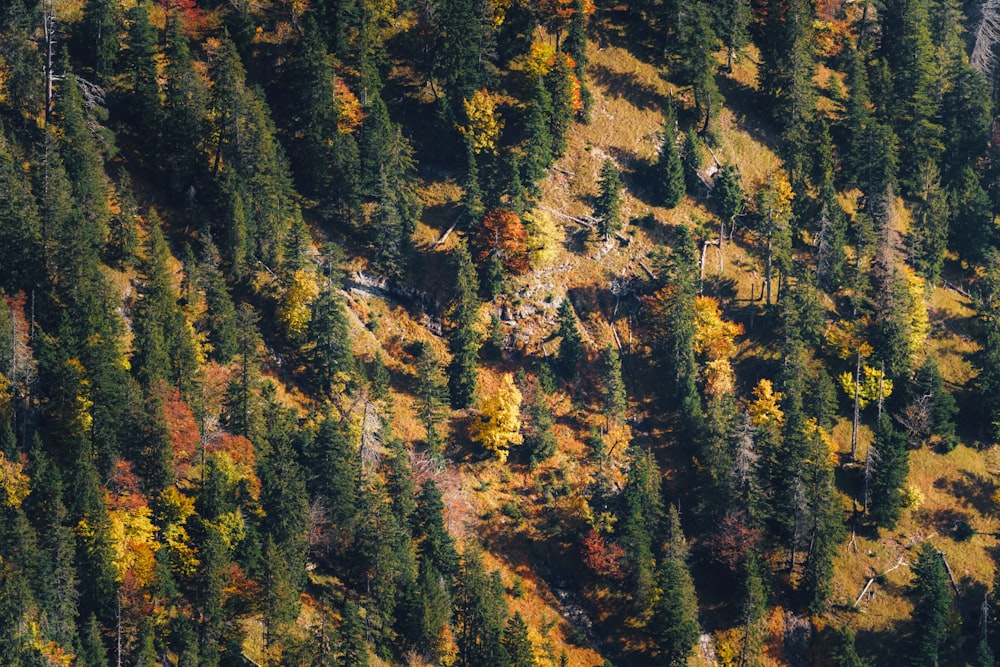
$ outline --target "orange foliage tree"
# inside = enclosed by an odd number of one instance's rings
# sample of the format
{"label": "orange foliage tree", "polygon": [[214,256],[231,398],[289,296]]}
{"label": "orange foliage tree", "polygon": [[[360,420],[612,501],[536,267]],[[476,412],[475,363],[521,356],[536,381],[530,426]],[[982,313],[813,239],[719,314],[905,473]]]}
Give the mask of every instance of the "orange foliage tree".
{"label": "orange foliage tree", "polygon": [[477,231],[475,242],[476,259],[482,267],[486,265],[495,256],[509,272],[520,275],[529,269],[530,262],[527,232],[519,216],[512,211],[505,209],[495,209],[486,214]]}

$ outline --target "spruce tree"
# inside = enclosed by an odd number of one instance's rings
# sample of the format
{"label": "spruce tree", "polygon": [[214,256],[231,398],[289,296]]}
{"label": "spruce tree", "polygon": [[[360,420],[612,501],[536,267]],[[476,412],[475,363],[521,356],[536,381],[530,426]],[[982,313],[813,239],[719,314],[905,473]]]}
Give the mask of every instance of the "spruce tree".
{"label": "spruce tree", "polygon": [[556,335],[560,337],[558,357],[560,368],[564,376],[568,378],[576,378],[579,372],[579,366],[584,357],[583,340],[577,325],[577,318],[568,294],[559,305],[558,316],[559,327]]}
{"label": "spruce tree", "polygon": [[617,167],[610,158],[606,158],[602,165],[598,182],[599,192],[595,201],[594,214],[598,221],[597,228],[598,233],[607,239],[621,227],[622,183]]}
{"label": "spruce tree", "polygon": [[508,621],[503,631],[502,644],[507,653],[507,660],[506,664],[510,667],[532,667],[536,664],[533,647],[528,632],[528,628],[520,612],[516,612]]}
{"label": "spruce tree", "polygon": [[685,191],[684,170],[676,140],[676,124],[672,104],[665,115],[662,133],[662,141],[659,151],[657,161],[653,168],[653,184],[662,205],[668,208],[675,208],[681,201]]}
{"label": "spruce tree", "polygon": [[855,634],[853,630],[848,627],[843,627],[835,631],[833,642],[834,642],[830,657],[835,667],[868,667],[868,663],[861,658],[858,654],[855,647]]}
{"label": "spruce tree", "polygon": [[628,408],[626,389],[622,372],[621,358],[615,346],[609,345],[602,354],[601,384],[603,396],[603,409],[608,426],[611,421],[618,423],[623,422]]}
{"label": "spruce tree", "polygon": [[915,577],[910,589],[914,599],[913,618],[915,643],[911,657],[912,664],[930,667],[935,667],[942,661],[942,654],[946,649],[946,640],[956,620],[957,613],[942,555],[928,540],[921,547],[917,561],[912,567]]}
{"label": "spruce tree", "polygon": [[875,444],[868,455],[874,457],[873,472],[870,487],[870,510],[873,521],[879,526],[891,529],[896,526],[902,507],[902,488],[905,483],[909,468],[905,436],[894,428],[887,413],[883,413],[879,421]]}
{"label": "spruce tree", "polygon": [[440,453],[443,449],[444,443],[438,428],[445,415],[445,410],[448,404],[448,391],[447,378],[436,355],[430,345],[422,344],[417,360],[417,378],[416,395],[418,416],[427,431],[427,445],[430,452]]}
{"label": "spruce tree", "polygon": [[950,246],[958,252],[960,257],[972,264],[981,264],[985,259],[985,250],[995,243],[997,236],[989,198],[983,189],[978,178],[970,166],[966,166],[961,171],[951,193]]}
{"label": "spruce tree", "polygon": [[448,316],[451,328],[449,335],[449,347],[452,354],[452,360],[449,370],[449,388],[452,407],[458,409],[466,408],[471,404],[476,392],[477,376],[477,362],[480,344],[479,338],[474,328],[478,315],[479,302],[478,295],[479,285],[475,269],[471,257],[465,244],[459,244],[453,252],[452,263],[455,273],[455,281]]}
{"label": "spruce tree", "polygon": [[525,438],[525,444],[529,454],[529,465],[533,468],[554,454],[557,447],[557,441],[552,430],[554,419],[546,397],[543,391],[536,387],[534,398],[529,406],[530,430]]}
{"label": "spruce tree", "polygon": [[652,614],[647,626],[656,646],[662,664],[672,667],[684,667],[697,642],[700,633],[697,615],[698,609],[694,586],[687,564],[687,548],[681,528],[678,510],[672,506],[667,516],[667,541],[658,577],[659,596],[652,609]]}

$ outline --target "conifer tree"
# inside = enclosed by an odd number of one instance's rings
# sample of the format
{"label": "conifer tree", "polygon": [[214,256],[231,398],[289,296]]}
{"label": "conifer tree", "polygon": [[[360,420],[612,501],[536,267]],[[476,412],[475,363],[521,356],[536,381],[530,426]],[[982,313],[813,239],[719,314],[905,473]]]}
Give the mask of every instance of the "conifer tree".
{"label": "conifer tree", "polygon": [[453,252],[452,262],[455,272],[455,281],[448,316],[450,321],[449,346],[452,356],[452,361],[449,370],[449,388],[452,407],[459,409],[467,407],[471,404],[476,391],[477,377],[477,361],[480,344],[479,338],[474,328],[478,315],[479,302],[478,295],[479,286],[474,265],[465,244],[460,243]]}
{"label": "conifer tree", "polygon": [[567,135],[572,123],[574,114],[573,81],[574,74],[566,58],[561,56],[557,55],[551,69],[544,77],[545,86],[551,96],[550,133],[553,157],[557,159],[563,156],[567,148]]}
{"label": "conifer tree", "polygon": [[352,443],[349,430],[336,416],[331,409],[324,416],[317,433],[306,449],[307,470],[310,474],[308,486],[312,494],[323,498],[333,525],[349,536],[357,519],[359,508],[358,490],[361,477],[361,463],[359,454]]}
{"label": "conifer tree", "polygon": [[355,361],[344,299],[339,292],[339,287],[328,283],[312,304],[312,316],[309,323],[310,337],[315,343],[309,355],[312,360],[312,367],[320,389],[328,395],[332,395],[338,388],[350,386]]}
{"label": "conifer tree", "polygon": [[693,196],[699,196],[703,187],[699,174],[703,159],[703,150],[694,128],[689,128],[684,134],[684,146],[682,157],[683,170],[686,192]]}
{"label": "conifer tree", "polygon": [[97,84],[104,85],[114,73],[120,49],[118,36],[120,19],[118,15],[119,5],[111,0],[96,0],[86,4],[83,12],[81,41],[83,42],[85,56],[94,73]]}
{"label": "conifer tree", "polygon": [[583,340],[578,328],[576,315],[568,294],[559,305],[558,315],[559,327],[556,335],[560,337],[558,357],[560,367],[565,377],[575,378],[579,371],[579,365],[584,357]]}
{"label": "conifer tree", "polygon": [[599,192],[595,200],[594,215],[598,219],[597,230],[606,240],[621,227],[622,182],[617,168],[611,158],[606,158],[602,165],[598,182]]}
{"label": "conifer tree", "polygon": [[874,457],[873,471],[870,489],[870,510],[872,518],[877,525],[891,529],[895,527],[902,508],[902,488],[905,483],[909,468],[905,437],[894,428],[887,413],[883,413],[879,422],[875,441],[868,455]]}
{"label": "conifer tree", "polygon": [[169,13],[166,28],[166,41],[165,54],[167,63],[164,73],[166,83],[164,88],[163,119],[159,149],[162,159],[162,166],[168,177],[170,187],[176,195],[189,197],[203,187],[208,174],[206,148],[208,133],[208,121],[209,93],[201,76],[197,73],[180,14],[176,10]]}
{"label": "conifer tree", "polygon": [[652,538],[657,533],[663,512],[660,488],[661,478],[655,459],[650,452],[633,447],[627,478],[619,527],[627,565],[627,583],[635,611],[643,612],[648,610],[654,599],[655,577]]}
{"label": "conifer tree", "polygon": [[455,604],[455,629],[458,652],[458,664],[464,667],[502,667],[508,664],[509,656],[502,642],[503,631],[508,621],[508,612],[498,571],[490,575],[485,572],[480,551],[474,545],[468,545],[463,554],[462,567],[456,579]]}
{"label": "conifer tree", "polygon": [[502,644],[507,653],[507,664],[511,667],[532,667],[536,664],[532,644],[528,632],[528,628],[520,612],[516,612],[508,621],[503,631]]}
{"label": "conifer tree", "polygon": [[835,667],[867,667],[868,663],[860,658],[856,650],[855,643],[855,634],[853,630],[848,627],[842,627],[835,632],[834,641],[834,645],[830,656]]}
{"label": "conifer tree", "polygon": [[441,452],[444,445],[442,437],[437,429],[444,418],[448,402],[448,393],[447,378],[443,371],[441,364],[430,345],[422,344],[417,361],[417,382],[416,393],[418,416],[426,429],[428,450],[432,452]]}
{"label": "conifer tree", "polygon": [[432,478],[423,483],[412,519],[414,538],[417,543],[419,554],[431,564],[437,572],[448,578],[455,576],[459,569],[459,557],[452,538],[444,524],[444,505],[440,491]]}
{"label": "conifer tree", "polygon": [[609,345],[604,351],[602,355],[601,384],[603,396],[603,402],[604,414],[609,425],[612,420],[618,423],[624,421],[627,408],[627,398],[622,369],[621,358],[615,346]]}
{"label": "conifer tree", "polygon": [[950,244],[961,257],[977,265],[985,260],[984,251],[993,244],[997,236],[989,199],[982,187],[978,178],[970,166],[965,166],[960,173],[951,194]]}
{"label": "conifer tree", "polygon": [[716,67],[713,54],[719,42],[712,28],[710,11],[702,5],[696,3],[691,5],[681,4],[676,39],[676,57],[671,68],[682,85],[691,86],[698,116],[695,125],[701,124],[700,133],[708,132],[710,122],[718,112],[715,104],[718,92],[714,77]]}
{"label": "conifer tree", "polygon": [[96,144],[91,124],[96,121],[86,115],[78,78],[70,68],[68,52],[64,52],[62,58],[63,77],[56,98],[54,120],[61,128],[59,146],[66,171],[72,185],[73,193],[82,210],[87,222],[86,228],[93,244],[100,247],[107,238],[110,215],[108,204],[108,184],[103,169],[103,159]]}
{"label": "conifer tree", "polygon": [[670,105],[664,119],[662,140],[654,170],[654,186],[661,203],[668,208],[675,208],[682,199],[685,191],[684,170],[676,140],[676,123],[672,104]]}
{"label": "conifer tree", "polygon": [[160,90],[157,78],[156,61],[156,31],[149,19],[149,3],[139,2],[130,10],[127,17],[130,25],[126,42],[126,58],[123,64],[126,77],[126,90],[130,93],[130,97],[123,101],[129,118],[132,122],[136,132],[140,133],[149,146],[156,146],[156,132],[160,115]]}
{"label": "conifer tree", "polygon": [[912,566],[915,577],[909,592],[914,596],[914,606],[913,615],[915,643],[911,657],[912,664],[930,667],[938,665],[946,648],[946,641],[952,627],[956,620],[956,611],[942,555],[927,540],[921,547],[917,562]]}
{"label": "conifer tree", "polygon": [[713,27],[726,49],[727,57],[727,69],[731,74],[733,65],[734,56],[751,42],[748,28],[752,19],[750,4],[747,0],[724,0],[714,5]]}
{"label": "conifer tree", "polygon": [[700,635],[697,614],[697,600],[692,579],[687,566],[687,549],[681,529],[677,508],[671,505],[667,519],[667,541],[658,577],[659,596],[652,609],[652,614],[647,627],[656,645],[662,664],[672,667],[684,667]]}
{"label": "conifer tree", "polygon": [[368,648],[366,640],[366,629],[360,615],[357,603],[349,598],[345,603],[342,615],[343,619],[341,630],[342,641],[339,652],[340,657],[336,667],[365,667],[369,666]]}
{"label": "conifer tree", "polygon": [[941,186],[936,165],[932,162],[927,162],[923,169],[917,172],[914,193],[917,200],[914,218],[908,242],[910,253],[909,261],[919,275],[923,277],[931,284],[936,283],[940,276],[947,244],[949,212],[947,197]]}
{"label": "conifer tree", "polygon": [[555,422],[545,394],[540,388],[536,387],[533,399],[529,407],[530,429],[525,438],[525,444],[529,454],[529,465],[533,468],[543,461],[551,457],[556,452],[557,442],[552,427]]}

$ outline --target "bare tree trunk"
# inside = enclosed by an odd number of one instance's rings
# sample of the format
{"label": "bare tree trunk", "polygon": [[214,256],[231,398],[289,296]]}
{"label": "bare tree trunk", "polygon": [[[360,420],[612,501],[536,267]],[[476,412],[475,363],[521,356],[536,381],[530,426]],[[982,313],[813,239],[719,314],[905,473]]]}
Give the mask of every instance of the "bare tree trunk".
{"label": "bare tree trunk", "polygon": [[859,347],[857,354],[854,399],[854,411],[852,429],[851,454],[852,461],[856,461],[857,453],[857,442],[860,414],[859,396],[861,367],[861,352]]}

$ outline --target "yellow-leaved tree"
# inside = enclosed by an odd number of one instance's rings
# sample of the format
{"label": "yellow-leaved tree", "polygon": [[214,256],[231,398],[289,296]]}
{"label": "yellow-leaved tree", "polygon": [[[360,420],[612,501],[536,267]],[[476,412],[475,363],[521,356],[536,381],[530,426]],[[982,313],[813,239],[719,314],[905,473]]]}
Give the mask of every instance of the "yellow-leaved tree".
{"label": "yellow-leaved tree", "polygon": [[694,352],[706,360],[702,374],[706,394],[713,396],[722,396],[733,393],[735,388],[735,377],[730,360],[736,353],[735,337],[743,333],[743,329],[741,325],[723,319],[717,300],[711,297],[697,297],[695,304],[695,327]]}
{"label": "yellow-leaved tree", "polygon": [[475,153],[489,152],[493,154],[496,150],[496,144],[503,127],[503,123],[496,110],[496,97],[484,88],[474,93],[471,98],[463,101],[468,124],[460,129],[462,133],[470,142]]}
{"label": "yellow-leaved tree", "polygon": [[30,478],[23,473],[23,465],[19,462],[7,459],[2,451],[0,451],[0,504],[9,508],[18,508],[30,492]]}
{"label": "yellow-leaved tree", "polygon": [[775,392],[770,380],[762,378],[753,391],[755,399],[748,407],[752,425],[757,428],[774,426],[779,428],[783,424],[784,416],[779,405],[784,395],[780,392]]}
{"label": "yellow-leaved tree", "polygon": [[507,373],[502,376],[500,387],[482,403],[480,420],[475,424],[473,439],[482,444],[484,448],[493,453],[499,461],[503,462],[507,460],[510,445],[519,445],[524,441],[520,431],[520,415],[522,395],[515,384],[513,374]]}
{"label": "yellow-leaved tree", "polygon": [[870,403],[879,399],[880,395],[884,399],[889,397],[893,390],[893,381],[885,377],[884,372],[864,364],[860,376],[860,381],[856,382],[855,375],[846,371],[839,376],[841,386],[847,396],[853,398],[857,390],[857,399],[860,409],[865,409]]}
{"label": "yellow-leaved tree", "polygon": [[306,332],[311,320],[311,306],[313,302],[319,295],[319,286],[314,272],[304,269],[299,269],[293,274],[291,283],[281,298],[277,310],[277,319],[288,337],[293,340],[300,339]]}

